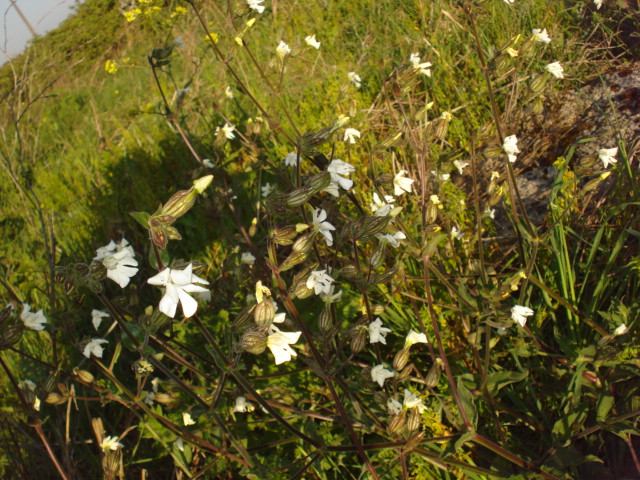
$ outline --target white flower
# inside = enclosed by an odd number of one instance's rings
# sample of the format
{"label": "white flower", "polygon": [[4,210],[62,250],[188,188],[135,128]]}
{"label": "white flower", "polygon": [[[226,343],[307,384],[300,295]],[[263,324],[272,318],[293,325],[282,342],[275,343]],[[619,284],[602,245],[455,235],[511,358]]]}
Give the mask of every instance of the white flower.
{"label": "white flower", "polygon": [[564,78],[564,73],[563,75],[564,70],[560,63],[556,61],[557,62],[548,63],[550,64],[546,65],[545,70],[557,78],[562,79]]}
{"label": "white flower", "polygon": [[444,182],[448,181],[450,178],[450,174],[446,173],[439,174],[436,170],[432,170],[430,173]]}
{"label": "white flower", "polygon": [[270,333],[267,338],[267,346],[271,351],[275,358],[275,364],[278,365],[291,360],[292,356],[297,356],[297,353],[289,346],[296,343],[301,335],[301,331],[295,332],[283,332],[273,325],[270,326]]}
{"label": "white flower", "polygon": [[409,348],[413,345],[418,343],[422,343],[427,344],[428,342],[426,335],[424,333],[420,333],[410,330],[406,338],[404,347],[405,349]]}
{"label": "white flower", "polygon": [[464,168],[466,168],[469,164],[468,162],[460,160],[454,160],[453,163],[455,167],[456,167],[460,175],[461,174],[462,176]]}
{"label": "white flower", "polygon": [[339,185],[337,182],[331,181],[331,183],[325,188],[322,191],[326,192],[330,194],[335,197],[339,197]]}
{"label": "white flower", "polygon": [[361,137],[361,133],[357,129],[351,128],[347,128],[346,130],[345,128],[344,137],[343,139],[346,143],[347,141],[351,144],[355,144],[356,142],[356,137],[359,138]]}
{"label": "white flower", "polygon": [[595,4],[597,9],[600,9],[603,3],[603,0],[594,0],[594,4]]}
{"label": "white flower", "polygon": [[138,263],[135,259],[135,254],[132,247],[129,244],[127,240],[123,238],[117,245],[113,240],[107,245],[96,250],[97,255],[93,259],[101,262],[107,270],[107,277],[117,283],[121,288],[125,288],[128,284],[130,280],[138,271],[137,267]]}
{"label": "white flower", "polygon": [[546,28],[541,30],[541,29],[534,28],[533,30],[532,28],[532,34],[534,38],[537,42],[543,43],[547,43],[547,44],[551,42],[551,40],[547,32]]}
{"label": "white flower", "polygon": [[274,186],[269,183],[266,183],[265,185],[261,187],[261,193],[263,198],[265,198],[269,196],[272,192],[274,190]]}
{"label": "white flower", "polygon": [[235,400],[235,404],[232,410],[233,413],[242,413],[251,412],[255,409],[254,405],[248,402],[244,396],[238,396]]}
{"label": "white flower", "polygon": [[503,144],[503,150],[507,153],[509,161],[512,163],[516,161],[517,157],[516,154],[521,152],[520,151],[517,146],[518,139],[517,139],[516,135],[510,135],[505,138]]}
{"label": "white flower", "polygon": [[402,411],[402,405],[399,401],[394,398],[390,398],[387,402],[387,408],[391,414],[397,415],[398,414]]}
{"label": "white flower", "polygon": [[395,201],[394,197],[389,195],[384,195],[384,202],[375,191],[373,194],[373,203],[370,204],[370,207],[375,216],[379,216],[383,217],[392,214],[393,205],[392,205]]}
{"label": "white flower", "polygon": [[430,202],[436,205],[440,204],[441,202],[438,195],[433,194],[433,195],[430,196]]}
{"label": "white flower", "polygon": [[312,271],[307,280],[306,283],[307,288],[313,289],[316,295],[320,295],[321,293],[330,294],[331,292],[331,284],[335,281],[332,277],[326,273],[326,269],[324,270]]}
{"label": "white flower", "polygon": [[189,412],[183,412],[182,414],[182,418],[184,426],[188,426],[195,425],[196,423],[191,416]]}
{"label": "white flower", "polygon": [[[284,162],[285,166],[297,167],[297,153],[295,152],[291,152],[285,157]],[[302,157],[300,157],[301,162],[302,161]]]}
{"label": "white flower", "polygon": [[262,4],[264,0],[248,0],[248,4],[249,8],[254,10],[258,12],[260,14],[264,12],[265,8],[265,6],[260,4]]}
{"label": "white flower", "polygon": [[353,72],[348,72],[347,76],[348,78],[356,88],[360,88],[361,86],[361,78],[357,73]]}
{"label": "white flower", "polygon": [[399,231],[392,235],[390,234],[379,234],[381,233],[375,235],[378,240],[383,243],[388,243],[395,248],[399,247],[399,240],[402,240],[406,238],[406,236],[403,232]]}
{"label": "white flower", "polygon": [[386,345],[386,335],[393,330],[382,326],[382,321],[380,318],[376,318],[376,320],[370,323],[368,327],[370,338],[370,343],[381,343]]}
{"label": "white flower", "polygon": [[209,159],[205,159],[202,161],[202,165],[207,168],[214,168],[215,166],[211,160]]}
{"label": "white flower", "polygon": [[203,292],[207,291],[207,289],[195,283],[207,285],[209,282],[193,274],[192,273],[192,264],[190,264],[183,270],[166,268],[156,275],[146,281],[150,284],[165,287],[165,293],[159,304],[159,310],[169,317],[174,318],[178,303],[181,304],[183,313],[186,318],[190,317],[197,311],[197,301],[190,296],[189,293]]}
{"label": "white flower", "polygon": [[234,97],[234,93],[231,87],[232,86],[226,86],[224,91],[226,98],[231,99],[235,98]]}
{"label": "white flower", "polygon": [[314,33],[314,35],[307,36],[305,39],[306,44],[316,49],[319,49],[321,45],[321,42],[317,41]]}
{"label": "white flower", "polygon": [[282,60],[283,58],[291,53],[291,48],[284,42],[282,41],[281,40],[276,49],[278,55]]}
{"label": "white flower", "polygon": [[420,63],[420,56],[416,53],[412,53],[410,56],[410,61],[414,69],[417,70],[419,74],[425,75],[429,77],[431,76],[431,72],[430,67],[433,65],[429,62]]}
{"label": "white flower", "polygon": [[29,304],[23,304],[23,310],[20,317],[25,327],[30,329],[39,331],[44,330],[44,325],[47,321],[42,309],[37,312],[31,312]]}
{"label": "white flower", "polygon": [[339,302],[341,298],[342,294],[341,290],[336,293],[334,293],[335,287],[334,285],[330,285],[329,290],[328,292],[322,292],[320,293],[320,297],[323,301],[324,302],[329,304]]}
{"label": "white flower", "polygon": [[409,390],[405,388],[404,393],[404,400],[403,402],[404,408],[410,409],[411,408],[417,408],[421,414],[426,408],[420,398],[419,398]]}
{"label": "white flower", "polygon": [[616,147],[607,149],[607,148],[600,149],[598,152],[599,158],[604,164],[604,168],[608,168],[609,164],[616,164],[618,160],[614,157],[618,154],[618,148]]}
{"label": "white flower", "polygon": [[621,324],[614,330],[613,335],[616,336],[623,335],[627,333],[628,331],[628,326],[627,328],[626,324]]}
{"label": "white flower", "polygon": [[104,348],[100,345],[108,343],[108,341],[104,339],[94,338],[88,342],[85,346],[83,351],[83,355],[88,359],[92,355],[101,359],[103,354]]}
{"label": "white flower", "polygon": [[103,318],[108,318],[110,315],[106,312],[94,309],[93,309],[91,313],[92,319],[92,323],[94,327],[97,331]]}
{"label": "white flower", "polygon": [[256,258],[249,252],[243,252],[240,259],[241,264],[252,265],[255,263]]}
{"label": "white flower", "polygon": [[489,216],[492,220],[495,219],[495,214],[496,210],[493,208],[487,208],[484,213]]}
{"label": "white flower", "polygon": [[24,390],[36,391],[35,390],[36,386],[34,382],[28,379],[26,379],[18,383],[18,386]]}
{"label": "white flower", "polygon": [[400,170],[394,178],[393,182],[394,186],[394,195],[397,196],[401,195],[405,193],[412,193],[412,184],[414,180],[404,176],[407,172],[404,170]]}
{"label": "white flower", "polygon": [[395,372],[385,369],[383,364],[374,366],[371,370],[371,376],[372,380],[378,383],[382,388],[386,379],[394,377]]}
{"label": "white flower", "polygon": [[524,327],[527,321],[526,317],[531,316],[535,313],[533,310],[529,308],[524,306],[516,305],[511,310],[511,317],[513,321],[518,323],[522,327]]}
{"label": "white flower", "polygon": [[458,239],[462,239],[464,235],[462,233],[455,225],[452,228],[450,233],[452,238]]}
{"label": "white flower", "polygon": [[235,129],[235,126],[225,123],[226,124],[222,127],[222,131],[225,137],[226,138],[230,140],[235,138],[235,134],[233,133]]}
{"label": "white flower", "polygon": [[184,442],[182,438],[178,437],[174,442],[175,446],[182,452],[184,452]]}
{"label": "white flower", "polygon": [[344,175],[349,175],[355,171],[355,167],[347,162],[345,162],[339,159],[332,160],[327,169],[331,176],[332,183],[337,184],[342,188],[348,191],[353,185],[353,181],[349,179],[344,177]]}
{"label": "white flower", "polygon": [[504,0],[504,2],[509,4],[513,4],[515,0]]}
{"label": "white flower", "polygon": [[118,436],[107,436],[101,441],[100,446],[101,450],[106,452],[110,450],[115,451],[123,447],[122,443],[118,442]]}
{"label": "white flower", "polygon": [[327,212],[323,209],[315,209],[312,214],[312,228],[314,232],[318,232],[325,237],[325,239],[327,246],[333,246],[333,239],[331,231],[335,231],[335,227],[330,223],[326,221],[327,217]]}

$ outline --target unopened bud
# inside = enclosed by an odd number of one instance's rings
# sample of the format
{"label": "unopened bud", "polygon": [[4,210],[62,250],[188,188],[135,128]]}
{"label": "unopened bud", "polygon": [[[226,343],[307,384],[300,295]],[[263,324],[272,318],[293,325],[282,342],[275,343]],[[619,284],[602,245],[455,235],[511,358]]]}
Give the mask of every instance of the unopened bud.
{"label": "unopened bud", "polygon": [[43,396],[51,392],[55,389],[58,384],[59,376],[59,372],[56,371],[48,377],[46,381],[43,385]]}
{"label": "unopened bud", "polygon": [[89,372],[85,370],[76,369],[73,373],[83,382],[86,383],[93,383],[94,379],[94,376]]}
{"label": "unopened bud", "polygon": [[333,326],[333,321],[330,309],[331,308],[327,305],[320,314],[318,321],[318,326],[321,332],[325,334],[331,330]]}
{"label": "unopened bud", "polygon": [[288,270],[301,263],[305,261],[309,254],[309,252],[294,252],[289,255],[279,267],[279,271],[282,272]]}
{"label": "unopened bud", "polygon": [[414,365],[415,364],[411,363],[404,367],[404,368],[396,377],[397,381],[400,382],[407,380],[411,375],[414,369]]}
{"label": "unopened bud", "polygon": [[412,408],[409,412],[407,418],[406,426],[408,431],[414,431],[420,428],[421,421],[421,417],[420,412],[418,408]]}
{"label": "unopened bud", "polygon": [[429,202],[427,206],[426,213],[426,221],[429,223],[433,223],[437,219],[438,209],[437,205],[432,202]]}
{"label": "unopened bud", "polygon": [[312,176],[306,184],[305,187],[308,187],[313,193],[317,193],[327,187],[331,184],[331,174],[327,171],[322,171]]}
{"label": "unopened bud", "polygon": [[407,364],[409,360],[410,356],[410,352],[408,348],[403,348],[402,350],[398,351],[394,358],[393,366],[396,371],[401,371]]}
{"label": "unopened bud", "polygon": [[304,204],[313,196],[314,192],[307,187],[303,187],[295,190],[288,195],[286,202],[289,207],[298,207]]}
{"label": "unopened bud", "polygon": [[202,194],[211,183],[213,179],[213,175],[209,175],[196,179],[193,183],[193,187],[195,191],[199,194]]}
{"label": "unopened bud", "polygon": [[547,81],[547,79],[545,75],[537,75],[531,82],[530,86],[533,93],[538,95],[544,91]]}
{"label": "unopened bud", "polygon": [[441,371],[440,362],[443,362],[439,359],[437,359],[430,369],[425,379],[425,385],[430,388],[435,387],[439,382]]}
{"label": "unopened bud", "polygon": [[374,236],[375,234],[380,233],[385,229],[387,225],[390,220],[390,216],[365,216],[360,222],[360,227],[357,233],[357,239],[363,239],[370,236]]}
{"label": "unopened bud", "polygon": [[356,354],[360,352],[364,349],[366,345],[368,329],[361,327],[357,329],[356,334],[352,337],[351,342],[351,349],[354,354]]}
{"label": "unopened bud", "polygon": [[295,297],[299,299],[304,299],[310,297],[314,293],[314,289],[309,289],[306,285],[306,277],[296,282],[290,290],[290,294]]}
{"label": "unopened bud", "polygon": [[301,252],[306,253],[311,249],[313,245],[313,241],[316,235],[316,232],[311,232],[302,236],[296,240],[293,244],[292,248],[293,252]]}
{"label": "unopened bud", "polygon": [[380,245],[372,255],[370,259],[370,264],[371,268],[376,269],[381,266],[384,261],[385,257],[385,250],[383,245]]}
{"label": "unopened bud", "polygon": [[252,354],[258,355],[264,352],[266,348],[267,344],[267,340],[265,334],[261,332],[257,331],[251,331],[244,334],[240,341],[240,345],[243,350]]}
{"label": "unopened bud", "polygon": [[409,452],[416,448],[420,445],[422,441],[424,436],[424,432],[421,432],[417,434],[412,436],[409,440],[407,440],[404,446],[404,452],[408,453]]}
{"label": "unopened bud", "polygon": [[397,435],[401,433],[406,423],[406,411],[403,411],[396,415],[392,417],[387,428],[388,433],[392,435]]}
{"label": "unopened bud", "polygon": [[0,325],[0,350],[6,349],[16,344],[21,338],[24,328],[22,321],[16,317],[10,317]]}
{"label": "unopened bud", "polygon": [[342,276],[348,280],[353,280],[357,279],[360,275],[358,270],[356,266],[352,265],[348,265],[342,268],[341,268],[340,272],[341,276]]}
{"label": "unopened bud", "polygon": [[66,402],[66,398],[56,392],[52,392],[47,395],[45,402],[51,404],[58,405],[62,404]]}
{"label": "unopened bud", "polygon": [[162,404],[169,405],[175,403],[176,401],[172,396],[166,393],[156,393],[154,397],[154,401]]}
{"label": "unopened bud", "polygon": [[253,305],[246,307],[240,312],[233,322],[233,328],[237,330],[242,330],[248,326],[254,310],[257,305]]}
{"label": "unopened bud", "polygon": [[279,245],[290,245],[293,243],[293,239],[298,233],[295,226],[291,225],[287,225],[285,226],[276,226],[272,232],[272,241]]}
{"label": "unopened bud", "polygon": [[263,327],[267,327],[271,325],[275,316],[275,310],[274,306],[273,301],[268,298],[259,303],[254,310],[253,314],[255,323],[259,326]]}
{"label": "unopened bud", "polygon": [[193,187],[192,189],[179,191],[174,194],[161,209],[160,214],[166,216],[173,217],[174,221],[189,211],[194,204],[197,196],[197,193]]}

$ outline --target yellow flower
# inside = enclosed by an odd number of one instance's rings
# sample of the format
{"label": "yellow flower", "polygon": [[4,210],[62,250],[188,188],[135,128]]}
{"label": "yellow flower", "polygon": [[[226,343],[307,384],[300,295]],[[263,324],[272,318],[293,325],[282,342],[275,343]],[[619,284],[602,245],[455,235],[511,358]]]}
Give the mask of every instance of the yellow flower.
{"label": "yellow flower", "polygon": [[213,41],[213,43],[217,44],[219,40],[219,35],[215,33],[212,33],[207,36],[205,36],[205,41]]}
{"label": "yellow flower", "polygon": [[175,8],[174,12],[172,12],[171,17],[172,18],[174,18],[178,16],[186,14],[187,12],[186,8],[179,6]]}
{"label": "yellow flower", "polygon": [[107,73],[111,74],[115,74],[118,70],[118,66],[116,62],[112,60],[107,60],[105,63],[104,68]]}
{"label": "yellow flower", "polygon": [[124,13],[125,19],[129,22],[133,22],[142,12],[139,8],[135,8],[133,9],[128,11]]}

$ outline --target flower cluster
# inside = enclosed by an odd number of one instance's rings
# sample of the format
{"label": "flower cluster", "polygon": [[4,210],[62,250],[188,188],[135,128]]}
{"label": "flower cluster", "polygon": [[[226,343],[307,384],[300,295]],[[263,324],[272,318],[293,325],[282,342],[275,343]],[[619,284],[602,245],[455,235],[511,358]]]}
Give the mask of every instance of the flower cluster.
{"label": "flower cluster", "polygon": [[108,245],[97,249],[94,261],[100,262],[106,268],[107,272],[106,276],[118,284],[121,288],[125,288],[129,284],[130,280],[138,271],[138,263],[135,257],[135,252],[124,237],[119,243],[115,243],[112,239]]}

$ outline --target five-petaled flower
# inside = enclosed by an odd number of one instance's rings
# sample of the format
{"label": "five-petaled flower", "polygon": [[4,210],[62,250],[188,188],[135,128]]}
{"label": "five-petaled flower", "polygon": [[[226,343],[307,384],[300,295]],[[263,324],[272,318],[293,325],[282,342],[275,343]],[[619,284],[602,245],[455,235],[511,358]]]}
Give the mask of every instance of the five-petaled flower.
{"label": "five-petaled flower", "polygon": [[[399,213],[399,211],[394,211],[395,209],[392,204],[395,202],[395,198],[390,195],[384,195],[384,202],[380,197],[375,191],[372,198],[374,202],[370,204],[370,207],[375,216],[380,216],[382,217],[395,214]],[[401,209],[401,206],[396,208]]]}
{"label": "five-petaled flower", "polygon": [[377,343],[381,343],[386,345],[386,335],[393,330],[382,326],[382,321],[380,318],[376,318],[376,320],[370,323],[368,327],[370,339],[370,344]]}
{"label": "five-petaled flower", "polygon": [[353,72],[348,72],[347,76],[348,78],[356,88],[360,88],[361,86],[361,78],[357,73]]}
{"label": "five-petaled flower", "polygon": [[241,264],[252,265],[254,264],[256,259],[254,255],[253,255],[249,252],[242,252],[240,260]]}
{"label": "five-petaled flower", "polygon": [[103,318],[108,318],[110,315],[106,312],[95,309],[93,309],[91,313],[92,319],[92,324],[94,327],[96,331],[97,331],[101,323]]}
{"label": "five-petaled flower", "polygon": [[230,123],[225,123],[225,125],[221,129],[225,137],[225,138],[230,140],[235,138],[235,134],[233,133],[235,129],[235,126],[228,124]]}
{"label": "five-petaled flower", "polygon": [[264,12],[265,8],[265,6],[260,4],[262,4],[264,0],[248,0],[248,4],[249,8],[254,10],[258,12],[260,14]]}
{"label": "five-petaled flower", "polygon": [[123,447],[122,443],[118,442],[118,437],[114,436],[107,436],[101,441],[100,446],[101,450],[105,452],[110,450],[115,451]]}
{"label": "five-petaled flower", "polygon": [[233,413],[242,413],[251,412],[255,409],[254,405],[248,402],[245,396],[241,396],[236,397],[234,406],[232,410]]}
{"label": "five-petaled flower", "polygon": [[274,186],[272,184],[268,183],[267,183],[261,187],[261,193],[263,198],[265,198],[269,196],[273,191],[274,190]]}
{"label": "five-petaled flower", "polygon": [[424,333],[420,333],[410,330],[406,338],[404,347],[405,349],[409,348],[413,345],[419,343],[428,343],[427,337]]}
{"label": "five-petaled flower", "polygon": [[612,148],[603,148],[598,151],[599,159],[603,162],[604,168],[608,168],[609,164],[616,164],[617,162],[616,156],[618,152],[617,146]]}
{"label": "five-petaled flower", "polygon": [[327,294],[331,293],[331,284],[335,281],[332,277],[326,273],[326,269],[324,270],[312,271],[307,280],[306,285],[308,289],[313,289],[316,295],[320,295],[323,293]]}
{"label": "five-petaled flower", "polygon": [[517,145],[518,140],[515,134],[505,137],[503,144],[503,150],[507,153],[509,161],[512,163],[516,161],[517,157],[516,154],[520,152]]}
{"label": "five-petaled flower", "polygon": [[387,243],[395,248],[399,247],[399,240],[406,239],[406,235],[403,232],[399,231],[391,235],[390,233],[382,234],[380,233],[375,235],[378,240],[382,243]]}
{"label": "five-petaled flower", "polygon": [[343,176],[349,175],[355,171],[355,167],[349,163],[338,159],[332,160],[327,169],[331,177],[331,181],[334,186],[337,185],[346,190],[350,190],[353,185],[353,181]]}
{"label": "five-petaled flower", "polygon": [[421,63],[419,53],[412,53],[410,56],[410,61],[414,69],[418,71],[418,73],[430,77],[431,73],[430,67],[433,65],[429,62],[425,62]]}
{"label": "five-petaled flower", "polygon": [[527,321],[527,317],[534,315],[534,311],[530,308],[525,306],[515,305],[511,310],[511,318],[522,327],[524,327]]}
{"label": "five-petaled flower", "polygon": [[314,232],[317,232],[324,236],[327,246],[333,246],[333,239],[331,231],[335,231],[335,227],[330,223],[326,221],[327,217],[327,212],[323,209],[315,209],[312,214],[312,228]]}
{"label": "five-petaled flower", "polygon": [[301,331],[295,332],[283,332],[273,325],[270,325],[270,333],[267,338],[267,346],[271,351],[275,358],[275,364],[278,365],[291,360],[292,356],[297,356],[297,353],[289,346],[296,343],[301,335]]}
{"label": "five-petaled flower", "polygon": [[184,426],[188,426],[195,425],[196,423],[189,412],[183,412],[182,414],[182,418]]}
{"label": "five-petaled flower", "polygon": [[422,399],[418,398],[414,393],[407,389],[404,389],[404,399],[403,404],[404,408],[408,409],[413,408],[417,408],[421,414],[426,408],[423,403]]}
{"label": "five-petaled flower", "polygon": [[281,40],[276,49],[278,55],[282,60],[283,58],[291,53],[291,48],[284,42],[282,41]]}
{"label": "five-petaled flower", "polygon": [[306,44],[316,49],[319,49],[321,45],[321,42],[317,41],[314,33],[314,35],[307,36],[305,39]]}
{"label": "five-petaled flower", "polygon": [[[296,152],[291,152],[285,157],[284,162],[285,166],[297,167],[297,159],[298,157]],[[302,157],[299,159],[302,160]]]}
{"label": "five-petaled flower", "polygon": [[394,398],[390,398],[387,402],[387,408],[391,414],[397,415],[398,414],[402,411],[402,405],[399,401]]}
{"label": "five-petaled flower", "polygon": [[464,169],[469,165],[469,163],[465,161],[459,160],[454,160],[453,163],[457,170],[458,170],[459,174],[463,174]]}
{"label": "five-petaled flower", "polygon": [[404,170],[400,170],[394,178],[393,182],[394,186],[394,195],[397,196],[401,195],[405,193],[412,193],[412,184],[415,180],[404,176],[408,172]]}
{"label": "five-petaled flower", "polygon": [[94,357],[102,358],[104,348],[100,345],[108,343],[108,340],[104,339],[97,338],[93,338],[86,344],[83,350],[83,354],[86,358],[90,358],[91,355],[96,356]]}
{"label": "five-petaled flower", "polygon": [[356,138],[360,138],[361,136],[361,132],[356,129],[352,128],[349,128],[345,129],[343,140],[346,142],[348,141],[351,145],[356,143]]}
{"label": "five-petaled flower", "polygon": [[185,269],[181,270],[166,268],[152,278],[148,279],[149,284],[165,287],[165,293],[159,304],[159,310],[166,315],[172,318],[174,317],[178,303],[181,304],[183,313],[186,318],[190,317],[197,311],[197,301],[188,293],[205,292],[208,290],[199,284],[207,285],[209,282],[197,276],[192,273],[192,264],[189,264]]}
{"label": "five-petaled flower", "polygon": [[25,327],[30,329],[39,331],[44,330],[44,325],[47,321],[42,309],[37,312],[30,312],[30,304],[23,304],[23,310],[20,317]]}
{"label": "five-petaled flower", "polygon": [[371,376],[372,380],[378,383],[382,388],[386,379],[395,377],[395,372],[391,371],[392,370],[385,369],[383,364],[375,365],[371,370]]}
{"label": "five-petaled flower", "polygon": [[107,277],[117,283],[121,288],[125,288],[128,284],[130,280],[138,271],[137,267],[138,263],[135,258],[135,254],[133,249],[124,237],[117,245],[113,240],[107,245],[97,249],[94,260],[102,263],[107,270]]}
{"label": "five-petaled flower", "polygon": [[532,34],[535,41],[542,43],[550,43],[551,41],[546,29],[540,29],[534,28],[533,30],[532,28]]}
{"label": "five-petaled flower", "polygon": [[560,63],[556,61],[557,62],[548,63],[550,64],[546,65],[545,70],[557,78],[562,79],[564,78],[564,73],[563,75],[564,70]]}

